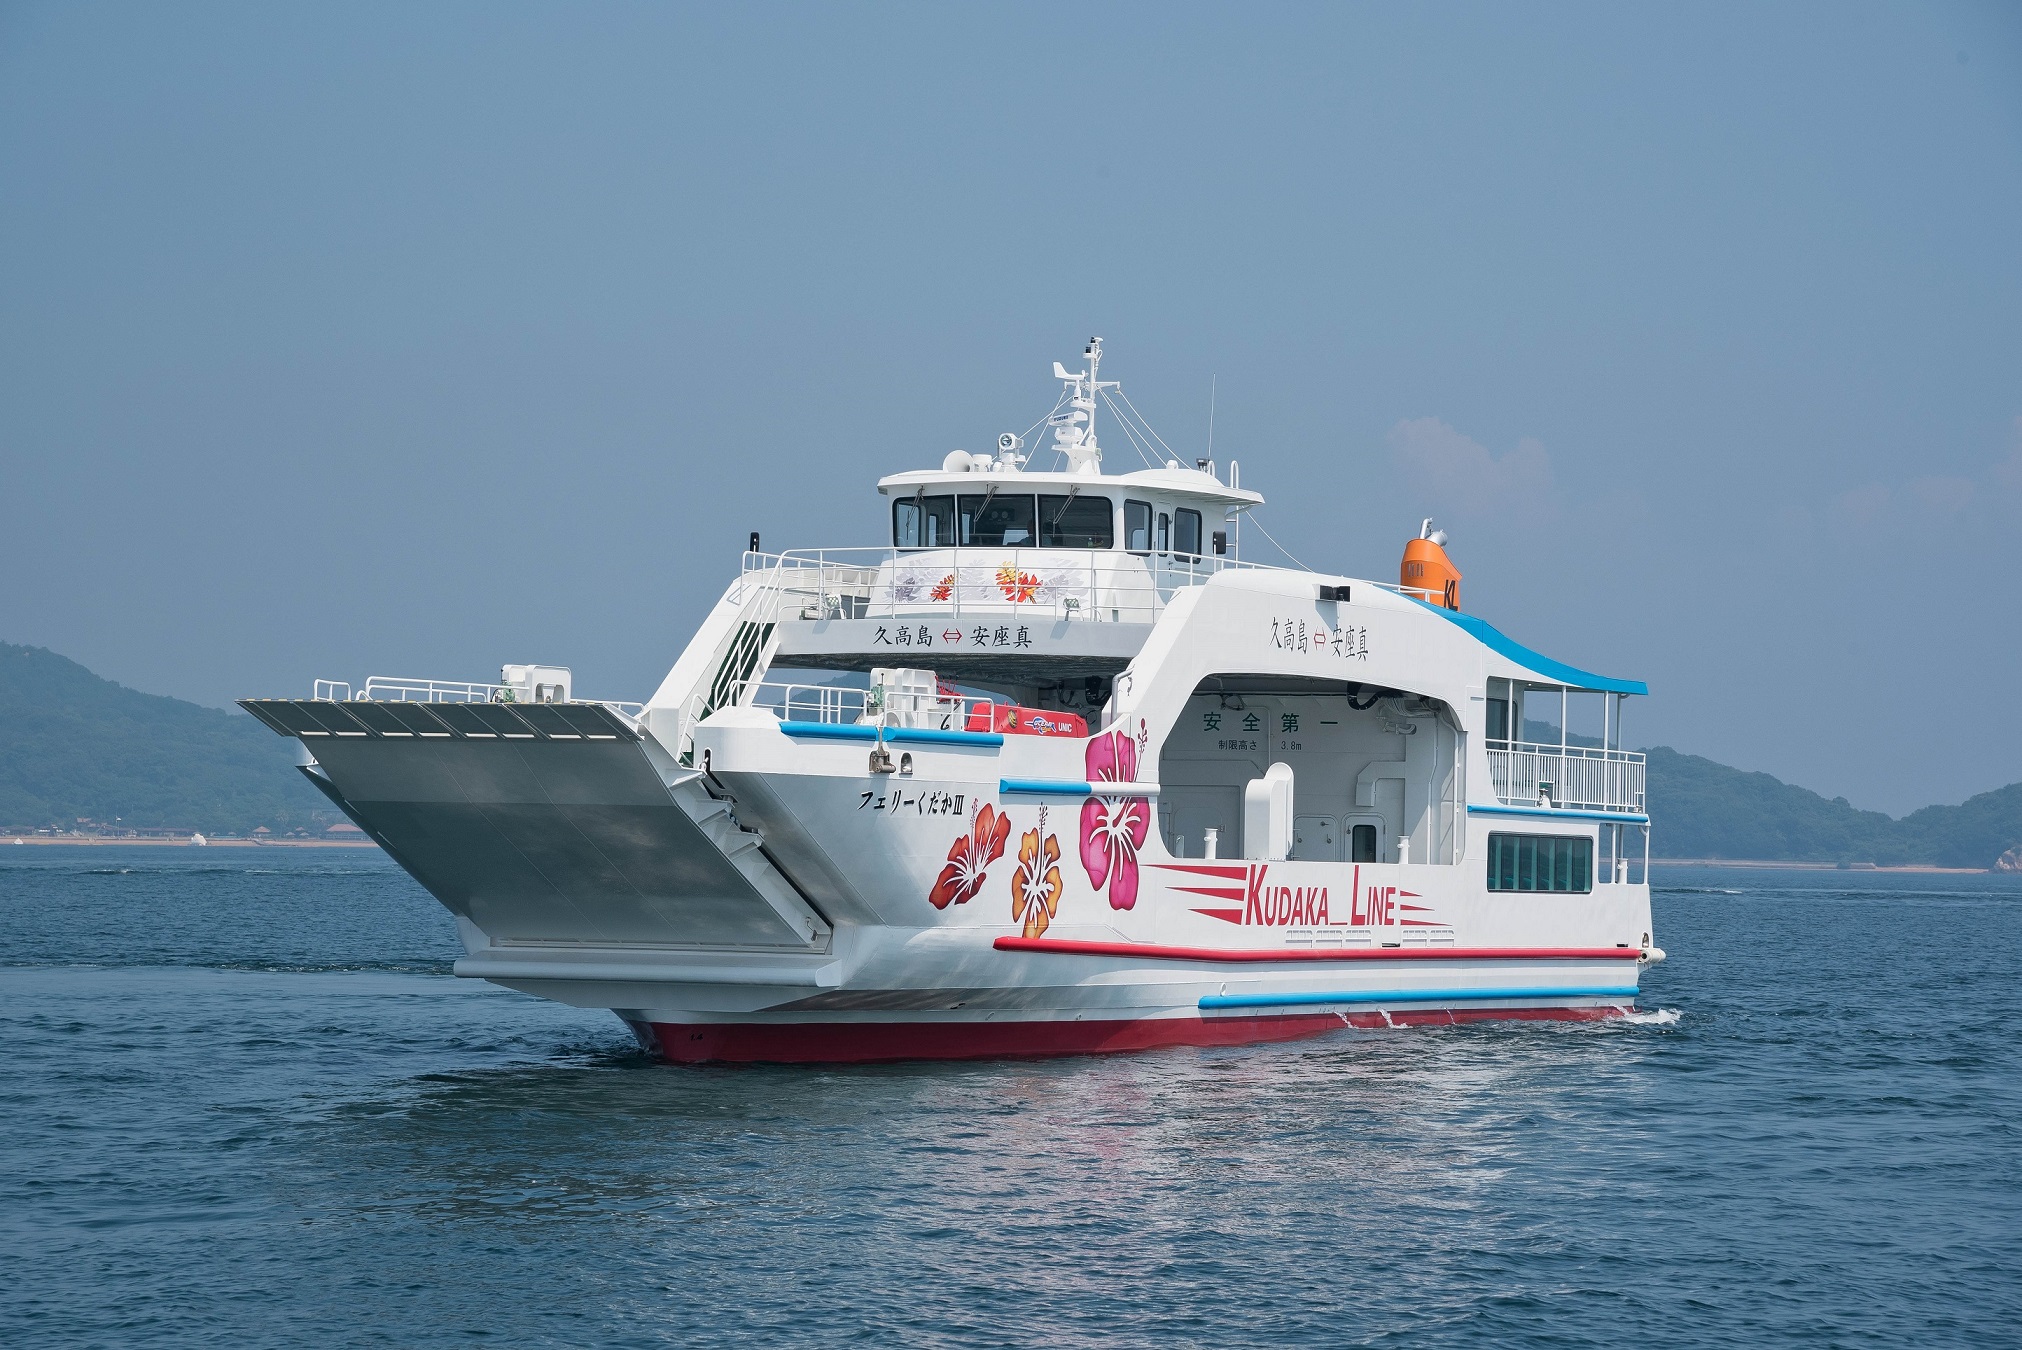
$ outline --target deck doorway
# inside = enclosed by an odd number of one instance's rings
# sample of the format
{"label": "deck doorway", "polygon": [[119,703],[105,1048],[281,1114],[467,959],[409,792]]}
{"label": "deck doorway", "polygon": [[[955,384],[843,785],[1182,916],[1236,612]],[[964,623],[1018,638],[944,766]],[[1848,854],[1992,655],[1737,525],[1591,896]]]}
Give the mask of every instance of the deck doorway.
{"label": "deck doorway", "polygon": [[1464,852],[1464,738],[1450,706],[1438,700],[1380,686],[1279,676],[1229,674],[1208,678],[1195,690],[1161,748],[1159,779],[1163,787],[1162,832],[1175,857],[1202,858],[1206,830],[1217,832],[1217,857],[1264,858],[1259,841],[1244,838],[1243,790],[1279,762],[1294,772],[1290,859],[1397,863],[1406,852],[1411,863],[1452,865]]}

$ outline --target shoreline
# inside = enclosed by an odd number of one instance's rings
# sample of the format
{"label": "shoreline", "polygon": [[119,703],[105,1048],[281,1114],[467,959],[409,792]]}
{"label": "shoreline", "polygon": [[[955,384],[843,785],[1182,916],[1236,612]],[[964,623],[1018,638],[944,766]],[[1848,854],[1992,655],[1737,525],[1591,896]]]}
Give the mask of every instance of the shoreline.
{"label": "shoreline", "polygon": [[20,845],[105,846],[124,846],[238,848],[379,848],[370,838],[352,840],[298,839],[257,840],[242,838],[208,839],[202,844],[196,844],[187,838],[166,838],[73,837],[0,834],[0,846]]}
{"label": "shoreline", "polygon": [[1843,867],[1836,863],[1799,861],[1687,858],[1651,858],[1650,866],[1690,866],[1750,869],[1803,870],[1891,873],[1952,874],[1986,874],[1993,870],[1988,868],[1966,868],[1931,865],[1894,865],[1854,864]]}
{"label": "shoreline", "polygon": [[[211,838],[199,846],[187,838],[138,838],[19,835],[0,833],[0,847],[15,845],[106,847],[133,846],[188,848],[195,847],[228,848],[380,848],[371,838],[335,840],[327,839],[283,839]],[[1915,864],[1882,866],[1863,863],[1847,867],[1823,862],[1710,858],[1651,858],[1651,867],[1689,866],[1743,869],[1872,872],[1898,874],[1986,874],[1994,869],[1947,867]]]}

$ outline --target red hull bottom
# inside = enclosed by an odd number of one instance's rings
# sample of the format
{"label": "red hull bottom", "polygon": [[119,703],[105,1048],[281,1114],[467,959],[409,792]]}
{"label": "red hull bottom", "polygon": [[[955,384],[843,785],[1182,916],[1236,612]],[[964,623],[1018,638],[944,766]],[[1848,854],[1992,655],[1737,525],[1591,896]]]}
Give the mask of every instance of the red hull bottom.
{"label": "red hull bottom", "polygon": [[1623,1015],[1621,1006],[1434,1010],[1204,1018],[1188,1017],[1115,1021],[937,1022],[731,1024],[633,1023],[642,1042],[672,1063],[788,1063],[825,1064],[930,1059],[1038,1058],[1081,1054],[1131,1052],[1171,1046],[1214,1047],[1301,1039],[1350,1026],[1365,1028],[1450,1025],[1491,1020],[1593,1021]]}

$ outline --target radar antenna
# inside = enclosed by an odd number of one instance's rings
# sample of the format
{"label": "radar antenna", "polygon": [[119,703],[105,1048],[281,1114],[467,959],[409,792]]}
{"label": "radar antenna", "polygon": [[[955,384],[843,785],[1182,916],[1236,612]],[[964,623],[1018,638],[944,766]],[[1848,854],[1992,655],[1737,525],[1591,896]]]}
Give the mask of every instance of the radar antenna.
{"label": "radar antenna", "polygon": [[1054,377],[1066,383],[1066,409],[1050,416],[1056,448],[1067,455],[1073,472],[1092,476],[1100,474],[1101,450],[1097,441],[1094,425],[1097,397],[1102,390],[1118,387],[1118,381],[1102,382],[1097,379],[1102,352],[1102,338],[1092,337],[1084,350],[1087,369],[1082,372],[1069,372],[1059,361],[1053,362]]}

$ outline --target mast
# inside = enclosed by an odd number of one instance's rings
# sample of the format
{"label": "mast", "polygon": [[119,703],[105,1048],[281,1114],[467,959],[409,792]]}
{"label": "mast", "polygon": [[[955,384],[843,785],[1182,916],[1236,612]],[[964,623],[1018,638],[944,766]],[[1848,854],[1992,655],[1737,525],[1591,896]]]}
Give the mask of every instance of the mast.
{"label": "mast", "polygon": [[1068,412],[1054,414],[1050,419],[1057,449],[1067,454],[1072,472],[1090,475],[1100,474],[1101,451],[1093,427],[1099,391],[1118,386],[1118,382],[1100,382],[1098,377],[1103,341],[1099,336],[1091,338],[1083,353],[1089,367],[1084,372],[1068,372],[1060,362],[1054,362],[1054,376],[1067,384]]}

